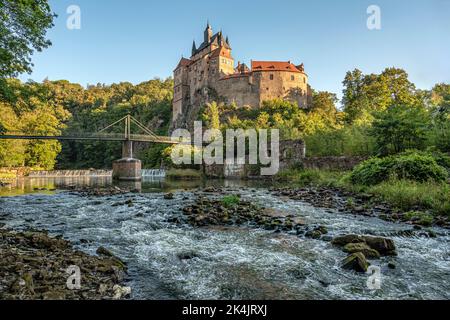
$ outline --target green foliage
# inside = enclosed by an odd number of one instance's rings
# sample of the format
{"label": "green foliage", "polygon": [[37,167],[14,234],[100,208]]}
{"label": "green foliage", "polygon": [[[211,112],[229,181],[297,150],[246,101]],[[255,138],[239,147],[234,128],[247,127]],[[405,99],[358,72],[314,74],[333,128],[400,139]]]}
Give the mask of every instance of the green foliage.
{"label": "green foliage", "polygon": [[374,185],[393,178],[405,179],[422,182],[427,181],[443,181],[449,176],[444,167],[438,165],[431,154],[408,153],[403,155],[391,156],[383,158],[374,157],[358,165],[351,173],[350,178],[353,183],[364,185]]}
{"label": "green foliage", "polygon": [[373,138],[369,133],[369,127],[352,124],[333,130],[319,130],[304,137],[306,145],[306,153],[308,157],[323,156],[340,156],[344,155],[349,156],[369,156],[374,154],[375,147]]}
{"label": "green foliage", "polygon": [[173,169],[168,170],[166,174],[166,177],[170,179],[184,180],[188,180],[201,179],[203,176],[201,172],[202,171],[191,169],[177,169],[171,168]]}
{"label": "green foliage", "polygon": [[375,139],[375,143],[379,154],[383,155],[399,153],[407,149],[421,149],[425,147],[426,136],[426,132],[429,122],[429,118],[425,108],[421,107],[398,105],[392,105],[383,112],[377,112],[371,132]]}
{"label": "green foliage", "polygon": [[343,94],[343,104],[347,122],[351,123],[355,122],[360,124],[365,123],[370,123],[373,119],[372,112],[378,112],[383,111],[391,105],[416,105],[420,103],[414,84],[408,80],[408,75],[404,70],[395,68],[386,68],[380,75],[375,74],[365,75],[357,69],[347,73],[343,82],[344,87]]}
{"label": "green foliage", "polygon": [[14,77],[23,72],[31,72],[31,56],[34,50],[41,51],[52,43],[45,38],[47,29],[53,26],[53,19],[55,16],[51,11],[47,0],[0,0],[0,78]]}
{"label": "green foliage", "polygon": [[320,92],[314,95],[316,99],[313,98],[314,106],[311,110],[304,110],[298,107],[297,103],[281,99],[268,100],[263,102],[260,108],[255,109],[245,108],[241,110],[237,110],[231,106],[224,106],[221,110],[221,118],[224,128],[241,128],[245,129],[249,128],[264,129],[280,129],[280,139],[298,139],[306,136],[319,130],[328,130],[339,127],[339,113],[334,105],[335,101],[335,96],[327,92]]}
{"label": "green foliage", "polygon": [[315,169],[286,169],[279,172],[276,176],[276,180],[283,181],[289,181],[297,186],[338,186],[340,180],[344,178],[346,173],[344,172],[330,171]]}
{"label": "green foliage", "polygon": [[220,129],[220,122],[219,105],[214,101],[212,102],[207,104],[203,113],[202,114],[202,120],[207,123],[206,124],[208,128],[213,129]]}
{"label": "green foliage", "polygon": [[[154,79],[135,86],[129,83],[114,84],[110,86],[100,85],[90,86],[86,89],[77,84],[73,84],[65,80],[39,83],[32,82],[24,83],[14,79],[8,79],[8,86],[14,94],[6,101],[0,104],[0,123],[3,133],[18,131],[24,133],[46,134],[51,135],[85,132],[96,132],[124,116],[130,114],[158,134],[166,135],[170,120],[173,83],[171,79],[164,80]],[[121,144],[116,142],[87,142],[69,141],[61,143],[52,141],[1,141],[0,142],[0,166],[34,166],[51,170],[56,164],[58,168],[108,168],[121,154]],[[159,167],[162,156],[163,146],[152,146],[148,144],[137,144],[135,148],[145,167]],[[123,127],[117,125],[108,132],[123,132]]]}
{"label": "green foliage", "polygon": [[432,210],[433,214],[450,216],[450,187],[447,183],[417,182],[406,180],[391,179],[374,186],[367,188],[366,192],[374,194],[381,198],[381,200],[386,201],[392,205],[402,210],[413,210],[418,207]]}
{"label": "green foliage", "polygon": [[229,208],[233,207],[239,204],[240,200],[240,198],[236,195],[227,195],[223,197],[221,201],[224,206],[228,208]]}
{"label": "green foliage", "polygon": [[426,226],[431,226],[431,225],[433,221],[433,216],[427,213],[422,212],[418,211],[410,211],[406,213],[405,212],[404,218],[408,220],[417,220],[418,224]]}

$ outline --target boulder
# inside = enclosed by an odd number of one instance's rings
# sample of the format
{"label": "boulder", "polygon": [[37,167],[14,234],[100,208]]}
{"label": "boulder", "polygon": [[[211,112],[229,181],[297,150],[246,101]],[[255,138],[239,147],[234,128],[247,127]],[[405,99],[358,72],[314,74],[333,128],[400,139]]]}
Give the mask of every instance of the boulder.
{"label": "boulder", "polygon": [[380,256],[379,252],[371,248],[364,242],[359,242],[361,243],[348,243],[348,244],[344,246],[343,251],[349,253],[355,253],[360,252],[364,254],[364,256],[370,259],[376,259],[380,258]]}
{"label": "boulder", "polygon": [[382,255],[396,255],[396,248],[393,240],[391,239],[382,237],[364,236],[364,240],[370,248],[371,248],[377,251]]}
{"label": "boulder", "polygon": [[174,199],[174,197],[173,193],[168,193],[164,195],[164,199],[169,200],[170,200]]}
{"label": "boulder", "polygon": [[354,270],[358,272],[366,272],[368,268],[369,264],[369,263],[363,253],[359,252],[357,252],[351,254],[345,258],[342,262],[342,267],[345,269]]}
{"label": "boulder", "polygon": [[345,235],[336,237],[332,240],[332,244],[339,246],[345,246],[351,243],[365,243],[370,248],[377,251],[381,256],[393,255],[397,255],[395,245],[393,240],[388,238],[375,236],[364,236],[352,234]]}
{"label": "boulder", "polygon": [[351,234],[347,234],[349,235],[344,235],[336,237],[330,242],[333,244],[339,246],[344,246],[349,243],[357,243],[364,242],[363,237],[359,235]]}

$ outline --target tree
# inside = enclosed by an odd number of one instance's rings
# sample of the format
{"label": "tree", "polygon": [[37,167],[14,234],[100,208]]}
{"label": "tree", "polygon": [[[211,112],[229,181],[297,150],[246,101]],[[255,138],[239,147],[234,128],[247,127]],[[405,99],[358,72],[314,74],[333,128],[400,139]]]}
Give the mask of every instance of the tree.
{"label": "tree", "polygon": [[377,150],[380,155],[384,155],[402,152],[407,149],[423,149],[426,138],[427,128],[429,124],[429,116],[426,110],[423,106],[393,105],[386,110],[376,114],[371,132],[374,137]]}
{"label": "tree", "polygon": [[45,38],[47,29],[53,26],[53,18],[56,16],[51,11],[47,0],[0,0],[0,77],[4,78],[9,77],[14,77],[23,72],[31,72],[31,56],[34,50],[41,51],[51,45],[51,42]]}
{"label": "tree", "polygon": [[207,124],[208,128],[215,129],[220,129],[220,115],[219,108],[218,104],[214,101],[212,102],[207,104],[202,116],[203,120],[207,122]]}
{"label": "tree", "polygon": [[344,87],[343,94],[343,104],[347,122],[352,123],[356,121],[361,124],[365,123],[369,123],[373,121],[373,113],[385,110],[392,105],[415,105],[421,103],[421,97],[418,93],[413,83],[408,80],[408,75],[403,69],[393,68],[386,68],[380,75],[374,74],[364,75],[360,70],[356,69],[351,72],[347,72],[346,76],[343,82]]}

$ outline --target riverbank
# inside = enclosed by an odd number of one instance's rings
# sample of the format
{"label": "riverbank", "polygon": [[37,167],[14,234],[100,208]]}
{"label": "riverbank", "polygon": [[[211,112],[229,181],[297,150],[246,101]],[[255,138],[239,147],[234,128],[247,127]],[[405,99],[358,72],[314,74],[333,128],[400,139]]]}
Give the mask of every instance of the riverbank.
{"label": "riverbank", "polygon": [[[277,189],[278,193],[324,207],[331,207],[343,210],[349,209],[355,213],[370,215],[374,214],[386,220],[395,221],[399,220],[421,225],[428,226],[435,224],[449,227],[450,209],[450,187],[449,183],[418,182],[392,179],[373,186],[366,186],[354,184],[348,179],[348,172],[341,172],[310,169],[305,170],[288,170],[280,172],[275,178],[278,184],[289,184],[289,186]],[[337,198],[344,198],[344,203]]]}
{"label": "riverbank", "polygon": [[[100,256],[92,256],[77,250],[67,241],[58,237],[51,237],[44,231],[16,231],[0,228],[0,300],[30,299],[34,300],[93,299],[122,299],[130,294],[129,288],[121,286],[126,272],[126,266],[121,260],[113,256],[107,249],[100,247],[97,252]],[[69,289],[68,282],[76,286],[76,281],[72,281],[68,278],[74,275],[74,266],[80,270],[80,287]]]}

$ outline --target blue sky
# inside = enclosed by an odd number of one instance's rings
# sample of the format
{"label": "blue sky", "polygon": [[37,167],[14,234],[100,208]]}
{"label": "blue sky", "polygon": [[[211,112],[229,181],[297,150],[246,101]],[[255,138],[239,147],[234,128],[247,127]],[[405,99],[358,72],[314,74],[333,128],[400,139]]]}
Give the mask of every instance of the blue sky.
{"label": "blue sky", "polygon": [[[34,70],[31,75],[25,74],[21,76],[22,80],[32,79],[39,82],[47,77],[51,80],[66,79],[83,85],[126,81],[137,83],[157,77],[164,78],[170,76],[181,55],[189,56],[193,39],[201,43],[207,18],[215,31],[221,30],[229,37],[235,60],[248,63],[252,60],[290,60],[296,63],[304,62],[313,89],[333,92],[341,96],[342,82],[346,72],[358,67],[365,73],[379,73],[386,67],[394,66],[404,68],[418,88],[428,89],[438,82],[450,82],[450,0],[344,0],[340,1],[262,0],[193,1],[179,0],[164,1],[141,0],[50,0],[51,8],[59,15],[48,35],[54,45],[44,51],[33,56]],[[381,8],[381,30],[368,30],[366,26],[367,15],[366,10],[373,3]],[[66,28],[67,8],[71,5],[78,5],[81,10],[81,30],[70,30]]]}

